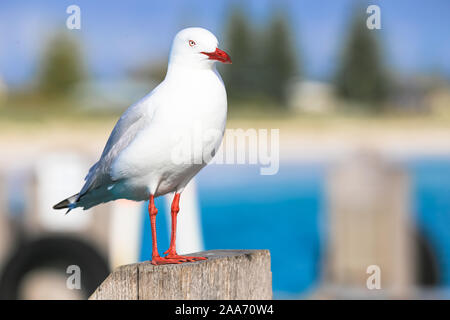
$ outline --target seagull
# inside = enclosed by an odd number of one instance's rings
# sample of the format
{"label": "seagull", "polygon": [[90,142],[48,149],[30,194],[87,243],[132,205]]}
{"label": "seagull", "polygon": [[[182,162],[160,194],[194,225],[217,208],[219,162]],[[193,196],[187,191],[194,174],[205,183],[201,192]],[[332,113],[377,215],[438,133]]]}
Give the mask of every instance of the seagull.
{"label": "seagull", "polygon": [[[87,209],[99,204],[118,199],[127,199],[137,201],[149,200],[148,209],[151,223],[152,243],[152,265],[175,264],[203,260],[208,258],[178,255],[176,249],[176,230],[180,196],[189,181],[211,160],[221,143],[225,129],[227,114],[227,98],[225,86],[216,68],[216,61],[230,65],[231,59],[227,53],[218,48],[218,39],[209,31],[202,28],[187,28],[178,32],[173,41],[166,75],[164,80],[146,96],[126,110],[116,124],[99,159],[90,169],[85,179],[85,183],[80,192],[56,204],[53,209],[68,209],[66,213],[75,208]],[[169,193],[174,193],[171,209],[171,239],[169,248],[163,258],[158,254],[156,230],[156,216],[158,212],[154,202],[155,198]]]}

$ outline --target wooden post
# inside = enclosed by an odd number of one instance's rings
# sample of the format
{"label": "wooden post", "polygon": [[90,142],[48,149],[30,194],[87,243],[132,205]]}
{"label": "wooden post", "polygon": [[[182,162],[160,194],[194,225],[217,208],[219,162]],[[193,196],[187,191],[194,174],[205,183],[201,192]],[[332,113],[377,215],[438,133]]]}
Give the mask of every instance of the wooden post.
{"label": "wooden post", "polygon": [[[360,294],[355,297],[360,297],[377,294],[389,297],[405,297],[410,291],[413,279],[413,243],[411,233],[413,225],[411,215],[410,183],[406,171],[402,168],[385,160],[375,153],[364,152],[336,167],[331,173],[328,182],[328,209],[329,215],[328,254],[325,267],[326,272],[325,285],[331,288],[338,288],[334,297],[352,297],[352,292]],[[379,269],[381,290],[369,290],[367,283],[370,276],[374,271],[368,267],[373,266]]]}
{"label": "wooden post", "polygon": [[270,267],[270,252],[266,250],[213,250],[186,255],[208,257],[208,260],[189,263],[153,266],[149,261],[121,266],[111,273],[89,298],[91,300],[160,300],[193,299],[272,299],[272,277]]}

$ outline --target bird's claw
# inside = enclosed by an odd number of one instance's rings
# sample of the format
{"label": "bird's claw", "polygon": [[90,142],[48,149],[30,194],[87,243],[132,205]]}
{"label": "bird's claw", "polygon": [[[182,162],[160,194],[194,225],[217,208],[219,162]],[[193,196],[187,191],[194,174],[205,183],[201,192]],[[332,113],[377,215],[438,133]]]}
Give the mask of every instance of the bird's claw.
{"label": "bird's claw", "polygon": [[[163,258],[170,260],[171,260],[175,259],[181,262],[191,262],[207,260],[207,258],[203,257],[189,256],[185,256],[174,254],[169,254]],[[167,253],[166,251],[165,253]]]}
{"label": "bird's claw", "polygon": [[171,259],[166,257],[162,257],[158,256],[159,257],[153,257],[151,261],[152,266],[153,265],[157,265],[174,264],[180,264],[183,262],[178,260],[180,259]]}

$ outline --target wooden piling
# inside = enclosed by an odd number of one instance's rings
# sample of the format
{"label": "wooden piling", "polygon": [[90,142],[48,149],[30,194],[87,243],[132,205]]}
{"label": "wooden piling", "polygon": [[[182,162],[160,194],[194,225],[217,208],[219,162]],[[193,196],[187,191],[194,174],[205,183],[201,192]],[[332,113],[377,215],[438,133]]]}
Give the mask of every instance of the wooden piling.
{"label": "wooden piling", "polygon": [[113,271],[89,298],[91,300],[140,300],[221,299],[229,300],[240,299],[272,299],[272,278],[270,266],[270,254],[268,250],[213,250],[186,255],[207,257],[208,260],[188,263],[154,266],[149,261],[122,266]]}

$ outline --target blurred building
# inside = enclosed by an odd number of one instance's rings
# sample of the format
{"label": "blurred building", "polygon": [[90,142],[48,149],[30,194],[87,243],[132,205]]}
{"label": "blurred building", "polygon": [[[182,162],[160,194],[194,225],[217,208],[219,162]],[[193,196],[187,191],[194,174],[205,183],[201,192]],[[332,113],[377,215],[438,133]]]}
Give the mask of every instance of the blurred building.
{"label": "blurred building", "polygon": [[325,113],[332,111],[334,108],[335,103],[334,88],[331,84],[323,82],[313,81],[299,81],[291,84],[288,89],[288,105],[290,109],[296,112]]}
{"label": "blurred building", "polygon": [[0,107],[6,99],[7,95],[7,88],[6,84],[3,80],[0,74]]}
{"label": "blurred building", "polygon": [[390,99],[391,104],[394,109],[399,111],[410,112],[428,113],[442,108],[442,104],[445,103],[445,97],[449,90],[447,83],[434,77],[426,76],[417,76],[413,77],[397,77],[394,82],[394,86],[395,90],[392,91]]}
{"label": "blurred building", "polygon": [[97,79],[80,83],[74,88],[71,94],[75,97],[77,102],[86,110],[99,109],[112,109],[123,110],[131,104],[139,100],[152,90],[152,88],[158,84],[147,81],[134,80],[126,77],[121,78],[111,79]]}
{"label": "blurred building", "polygon": [[427,101],[433,113],[438,114],[446,115],[450,115],[450,85],[445,82],[440,84],[430,91],[427,97]]}

